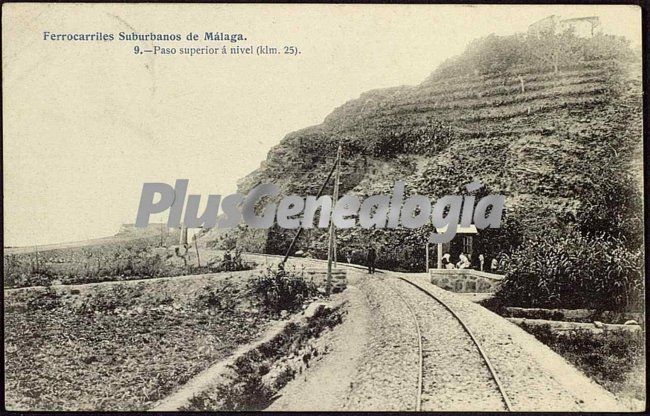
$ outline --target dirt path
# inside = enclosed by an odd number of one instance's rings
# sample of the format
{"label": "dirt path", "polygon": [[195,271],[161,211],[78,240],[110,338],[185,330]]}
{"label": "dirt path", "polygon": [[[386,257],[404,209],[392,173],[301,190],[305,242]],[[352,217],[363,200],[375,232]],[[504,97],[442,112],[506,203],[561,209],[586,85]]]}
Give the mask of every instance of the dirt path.
{"label": "dirt path", "polygon": [[319,341],[326,344],[330,352],[282,389],[278,399],[266,410],[273,411],[340,411],[344,408],[346,396],[355,377],[357,364],[363,353],[367,337],[370,316],[363,292],[356,286],[350,285],[346,291],[346,296],[349,301],[348,313],[344,321],[337,330],[329,333]]}

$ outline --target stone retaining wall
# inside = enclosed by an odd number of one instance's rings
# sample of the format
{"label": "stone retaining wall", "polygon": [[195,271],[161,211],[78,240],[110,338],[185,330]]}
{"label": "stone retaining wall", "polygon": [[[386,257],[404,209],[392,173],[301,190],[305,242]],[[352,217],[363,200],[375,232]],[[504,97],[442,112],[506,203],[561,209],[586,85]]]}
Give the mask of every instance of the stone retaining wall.
{"label": "stone retaining wall", "polygon": [[599,311],[591,309],[556,309],[534,308],[510,307],[505,307],[504,310],[499,312],[503,316],[509,318],[515,318],[536,319],[558,321],[592,323],[595,321],[599,321],[610,324],[623,324],[632,319],[641,325],[645,325],[645,317],[643,313],[639,313],[606,311]]}
{"label": "stone retaining wall", "polygon": [[470,269],[430,269],[431,283],[432,283],[446,290],[459,293],[494,293],[504,276]]}
{"label": "stone retaining wall", "polygon": [[565,334],[583,334],[590,337],[598,337],[607,338],[611,336],[629,336],[643,332],[642,326],[638,325],[606,324],[600,323],[584,323],[574,322],[556,321],[537,319],[513,318],[505,318],[535,336],[538,331],[548,330],[556,334],[562,333]]}

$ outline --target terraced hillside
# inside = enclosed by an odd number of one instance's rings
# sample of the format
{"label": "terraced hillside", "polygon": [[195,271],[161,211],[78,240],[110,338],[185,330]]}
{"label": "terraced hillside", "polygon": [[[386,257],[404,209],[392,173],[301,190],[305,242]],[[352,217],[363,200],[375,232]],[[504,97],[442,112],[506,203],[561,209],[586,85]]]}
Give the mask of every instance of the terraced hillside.
{"label": "terraced hillside", "polygon": [[[465,184],[477,179],[485,185],[485,191],[504,193],[507,198],[506,226],[500,231],[507,241],[502,244],[493,238],[490,245],[474,252],[507,251],[507,245],[527,235],[589,223],[595,232],[593,212],[616,211],[611,216],[624,212],[628,217],[617,226],[617,233],[635,234],[625,227],[639,224],[641,212],[638,191],[641,175],[639,160],[635,160],[642,138],[641,63],[620,39],[603,35],[585,41],[571,36],[562,39],[578,50],[560,62],[557,73],[553,66],[524,50],[532,41],[518,35],[513,37],[490,37],[472,44],[464,55],[443,65],[421,84],[370,91],[336,109],[319,125],[288,134],[268,155],[261,167],[240,181],[240,192],[246,192],[259,183],[270,182],[280,185],[284,194],[315,195],[327,175],[339,144],[343,146],[342,193],[350,192],[362,196],[390,192],[395,180],[405,179],[408,193],[417,193],[435,198],[452,193],[460,193]],[[423,268],[422,243],[431,230],[424,228],[417,230],[339,230],[340,250],[362,249],[371,240],[382,244],[381,266],[415,270]],[[282,254],[294,233],[278,229],[260,232],[239,229],[238,240],[250,250]],[[309,250],[316,256],[325,256],[326,239],[323,230],[310,230],[303,234],[295,249]],[[622,194],[622,199],[612,202],[607,195],[611,188]],[[598,224],[607,232],[611,232],[611,224]],[[630,176],[632,162],[637,171]]]}

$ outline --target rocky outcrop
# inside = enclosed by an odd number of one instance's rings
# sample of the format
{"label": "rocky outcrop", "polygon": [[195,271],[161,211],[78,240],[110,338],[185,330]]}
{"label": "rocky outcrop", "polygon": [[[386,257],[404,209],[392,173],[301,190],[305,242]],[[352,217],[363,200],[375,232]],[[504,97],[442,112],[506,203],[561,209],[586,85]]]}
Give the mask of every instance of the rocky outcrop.
{"label": "rocky outcrop", "polygon": [[[455,75],[449,70],[444,77],[435,73],[421,84],[369,91],[337,108],[321,124],[288,134],[269,154],[259,168],[239,182],[239,191],[245,193],[259,183],[270,182],[280,185],[283,194],[314,195],[328,174],[339,144],[343,147],[341,192],[364,196],[390,190],[395,180],[405,180],[408,193],[417,193],[435,198],[460,191],[466,183],[477,179],[490,191],[506,194],[507,216],[522,230],[533,234],[547,227],[561,228],[575,223],[576,216],[602,193],[602,178],[613,174],[613,169],[625,170],[641,139],[642,110],[639,63],[608,59],[576,61],[563,67],[556,73],[540,66],[518,66],[505,71]],[[386,251],[380,258],[380,266],[422,270],[423,264],[410,264],[408,259],[420,258],[422,232],[340,230],[339,236],[345,243],[339,251],[363,249],[369,241],[378,241]],[[266,232],[262,242],[267,253],[284,253],[294,233],[275,228]],[[302,235],[295,249],[308,250],[318,256],[325,256],[326,239],[322,230],[312,230]],[[239,232],[242,241],[247,232]],[[608,163],[615,156],[617,163]]]}

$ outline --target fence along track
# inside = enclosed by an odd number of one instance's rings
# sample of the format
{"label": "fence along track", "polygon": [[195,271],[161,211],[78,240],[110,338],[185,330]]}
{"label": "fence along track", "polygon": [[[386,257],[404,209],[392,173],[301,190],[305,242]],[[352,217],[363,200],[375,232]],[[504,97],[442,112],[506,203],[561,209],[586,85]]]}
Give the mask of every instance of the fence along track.
{"label": "fence along track", "polygon": [[[472,332],[457,314],[444,302],[430,292],[413,282],[402,277],[396,277],[414,287],[443,306],[459,323],[477,348],[482,358],[489,370],[491,377],[495,382],[497,386],[503,401],[508,411],[512,411],[512,405],[498,376],[490,360]],[[420,411],[422,398],[423,386],[423,354],[422,339],[420,325],[414,310],[405,298],[394,288],[391,288],[405,304],[409,310],[414,320],[416,326],[418,339],[419,351],[419,366],[418,385],[416,411]]]}

